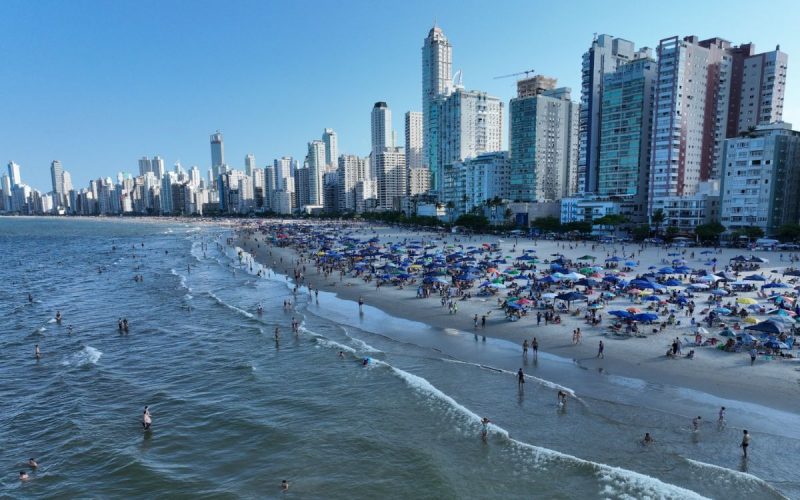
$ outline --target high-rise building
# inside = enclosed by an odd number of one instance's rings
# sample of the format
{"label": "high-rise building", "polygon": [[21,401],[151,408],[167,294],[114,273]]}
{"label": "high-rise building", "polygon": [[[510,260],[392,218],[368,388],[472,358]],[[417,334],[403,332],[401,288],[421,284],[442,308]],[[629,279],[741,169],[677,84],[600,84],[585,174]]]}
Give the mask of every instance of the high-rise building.
{"label": "high-rise building", "polygon": [[601,108],[599,154],[597,165],[597,194],[604,197],[627,197],[636,205],[635,211],[643,217],[647,209],[646,198],[648,189],[653,113],[653,99],[657,64],[652,58],[639,58],[618,66],[616,70],[604,75]]}
{"label": "high-rise building", "polygon": [[322,136],[322,140],[325,146],[325,164],[328,169],[336,169],[338,165],[338,139],[337,134],[332,128],[325,128]]}
{"label": "high-rise building", "polygon": [[8,162],[8,174],[12,188],[22,184],[21,178],[20,167],[19,165],[12,161]]}
{"label": "high-rise building", "polygon": [[353,155],[346,155],[344,154],[339,156],[338,160],[337,177],[337,184],[339,193],[337,198],[338,202],[338,211],[343,212],[352,212],[356,210],[355,190],[358,182],[369,178],[368,163],[368,159]]}
{"label": "high-rise building", "polygon": [[160,179],[164,176],[165,172],[165,166],[164,159],[157,155],[152,158],[151,163],[152,172],[155,174],[158,179]]}
{"label": "high-rise building", "polygon": [[144,156],[138,160],[139,170],[139,175],[144,176],[148,172],[153,172],[151,164],[149,157]]}
{"label": "high-rise building", "polygon": [[386,148],[394,147],[392,140],[392,114],[386,102],[376,102],[371,113],[371,150],[374,155],[382,151]]}
{"label": "high-rise building", "polygon": [[258,169],[257,168],[255,157],[252,153],[246,155],[245,160],[245,172],[247,176],[253,176],[253,172]]}
{"label": "high-rise building", "polygon": [[419,167],[415,168],[408,168],[407,195],[412,196],[427,194],[430,190],[430,170],[425,167]]}
{"label": "high-rise building", "polygon": [[395,206],[394,202],[396,197],[406,196],[407,187],[407,174],[405,154],[403,148],[385,148],[379,152],[373,154],[373,159],[377,176],[378,196],[378,205],[381,209],[388,210],[393,210]]}
{"label": "high-rise building", "polygon": [[484,208],[487,200],[509,198],[510,163],[508,151],[498,151],[481,154],[475,157],[446,166],[445,185],[442,198],[443,202],[453,206],[455,213],[461,214]]}
{"label": "high-rise building", "polygon": [[65,193],[64,186],[64,178],[63,180],[64,170],[60,161],[54,160],[51,164],[51,171],[52,191],[58,199],[56,200],[57,204],[62,202],[63,197]]}
{"label": "high-rise building", "polygon": [[783,123],[758,126],[745,137],[730,138],[725,141],[723,150],[721,188],[721,223],[730,231],[750,226],[760,227],[767,235],[773,235],[780,226],[786,224],[797,224],[800,216],[800,132],[791,130],[791,124]]}
{"label": "high-rise building", "polygon": [[275,189],[278,190],[290,191],[288,188],[289,181],[294,178],[294,159],[288,155],[273,161],[275,180]]}
{"label": "high-rise building", "polygon": [[217,179],[220,173],[220,168],[225,164],[224,159],[224,150],[223,137],[222,132],[218,131],[210,136],[211,156],[211,166],[213,182],[217,183]]}
{"label": "high-rise building", "polygon": [[641,57],[650,57],[649,49],[644,48],[636,51],[633,42],[604,34],[595,37],[590,48],[582,57],[582,79],[579,130],[578,190],[582,193],[595,193],[598,188],[598,174],[599,152],[601,137],[600,122],[602,110],[603,79],[605,74],[614,72],[621,65]]}
{"label": "high-rise building", "polygon": [[[434,103],[440,97],[450,95],[452,82],[452,46],[443,32],[438,26],[434,24],[425,39],[422,49],[422,92],[423,136],[423,154],[429,168],[433,169],[439,165],[437,154],[439,150],[438,137],[438,110]],[[434,184],[442,184],[434,178]]]}
{"label": "high-rise building", "polygon": [[405,113],[405,148],[407,165],[409,169],[425,168],[423,145],[423,114],[420,112],[410,111]]}
{"label": "high-rise building", "polygon": [[570,89],[565,87],[551,90],[543,90],[540,94],[527,97],[517,97],[510,101],[510,159],[509,198],[515,201],[528,202],[541,202],[556,201],[573,194],[577,187],[578,123],[578,105],[570,100]]}
{"label": "high-rise building", "polygon": [[503,112],[503,103],[497,98],[480,91],[467,91],[459,87],[447,97],[437,98],[430,108],[437,116],[437,124],[435,133],[437,150],[431,154],[430,159],[436,162],[429,165],[432,171],[432,188],[438,193],[442,192],[444,167],[453,163],[486,152],[499,151],[501,147]]}
{"label": "high-rise building", "polygon": [[0,190],[2,190],[2,196],[0,201],[2,202],[4,211],[12,211],[12,187],[9,175],[4,173],[1,179],[0,177]]}
{"label": "high-rise building", "polygon": [[526,97],[530,97],[538,95],[547,90],[551,90],[556,89],[557,79],[540,75],[534,75],[533,77],[521,79],[517,81],[517,97],[521,98]]}
{"label": "high-rise building", "polygon": [[306,158],[308,171],[308,205],[322,205],[323,201],[323,176],[325,172],[325,155],[326,151],[324,142],[320,140],[315,140],[308,143],[308,153]]}

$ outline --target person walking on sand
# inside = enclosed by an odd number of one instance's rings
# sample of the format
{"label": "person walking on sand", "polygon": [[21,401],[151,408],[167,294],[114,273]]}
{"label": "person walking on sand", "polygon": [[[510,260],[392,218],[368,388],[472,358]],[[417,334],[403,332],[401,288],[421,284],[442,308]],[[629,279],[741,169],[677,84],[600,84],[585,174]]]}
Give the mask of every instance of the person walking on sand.
{"label": "person walking on sand", "polygon": [[756,360],[757,356],[758,353],[756,348],[754,347],[749,351],[751,362],[751,366],[753,366]]}
{"label": "person walking on sand", "polygon": [[726,408],[722,406],[719,411],[718,416],[718,423],[720,426],[724,425]]}
{"label": "person walking on sand", "polygon": [[602,340],[599,342],[597,358],[600,358],[604,359],[604,344]]}
{"label": "person walking on sand", "polygon": [[747,451],[750,443],[751,437],[748,432],[747,430],[743,430],[743,434],[742,441],[740,445],[743,451],[743,457],[747,459]]}

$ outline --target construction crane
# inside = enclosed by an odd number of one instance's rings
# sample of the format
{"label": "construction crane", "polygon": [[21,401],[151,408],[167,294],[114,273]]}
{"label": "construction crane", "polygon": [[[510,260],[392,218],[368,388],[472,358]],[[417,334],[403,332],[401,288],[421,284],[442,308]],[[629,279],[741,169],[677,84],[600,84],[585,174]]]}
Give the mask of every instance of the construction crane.
{"label": "construction crane", "polygon": [[518,76],[523,75],[527,78],[529,74],[535,73],[535,69],[533,69],[525,71],[511,74],[501,76],[497,76],[493,78],[496,79],[500,79]]}

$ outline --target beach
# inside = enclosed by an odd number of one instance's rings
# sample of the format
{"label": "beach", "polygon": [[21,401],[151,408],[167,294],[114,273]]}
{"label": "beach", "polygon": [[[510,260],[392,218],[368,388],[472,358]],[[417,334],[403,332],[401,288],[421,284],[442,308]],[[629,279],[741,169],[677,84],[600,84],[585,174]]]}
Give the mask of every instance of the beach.
{"label": "beach", "polygon": [[[675,337],[693,337],[695,330],[689,323],[690,318],[680,315],[683,325],[669,327],[664,331],[644,337],[617,337],[605,335],[606,325],[589,326],[579,317],[562,315],[562,325],[537,325],[535,317],[530,315],[518,321],[508,321],[494,298],[474,298],[458,302],[458,312],[451,315],[436,297],[417,299],[416,286],[407,285],[402,288],[388,284],[378,287],[352,275],[324,277],[314,266],[306,264],[305,283],[316,289],[332,292],[344,299],[355,302],[362,296],[366,303],[392,315],[417,321],[443,329],[454,329],[518,343],[522,355],[522,342],[537,337],[540,350],[574,361],[584,368],[659,384],[691,389],[725,399],[747,401],[789,412],[800,413],[800,361],[785,359],[760,360],[752,367],[747,352],[729,353],[710,347],[695,347],[695,359],[669,358],[664,354]],[[530,250],[544,260],[558,253],[572,260],[587,254],[595,255],[601,263],[607,256],[620,255],[624,246],[628,253],[635,251],[641,272],[652,266],[663,267],[663,259],[673,259],[667,253],[695,253],[696,258],[687,265],[700,265],[709,258],[699,253],[707,249],[697,247],[673,249],[650,246],[640,250],[634,243],[610,245],[597,244],[592,250],[592,242],[568,242],[482,235],[470,236],[456,234],[424,233],[383,226],[356,226],[353,234],[367,239],[379,237],[381,244],[406,240],[433,239],[442,245],[464,245],[498,244],[503,256],[519,256]],[[257,249],[250,236],[243,236],[242,247],[253,253],[258,261],[270,267],[283,257],[284,264],[277,264],[276,269],[290,275],[298,255],[290,247],[266,246]],[[760,272],[775,277],[782,276],[771,272],[789,268],[789,253],[784,254],[786,262],[779,262],[779,252],[754,251],[724,248],[713,255],[723,268],[730,258],[742,254],[759,256],[770,261],[761,265]],[[606,305],[605,311],[630,307],[634,305],[628,298],[619,298]],[[480,317],[490,312],[485,327],[474,328],[473,319],[476,314]],[[572,331],[580,327],[583,334],[581,344],[572,343]],[[605,346],[604,359],[597,358],[598,344],[603,339]],[[702,302],[708,295],[700,292],[698,302]],[[745,293],[739,297],[755,297],[755,293]],[[699,306],[694,318],[700,319]]]}

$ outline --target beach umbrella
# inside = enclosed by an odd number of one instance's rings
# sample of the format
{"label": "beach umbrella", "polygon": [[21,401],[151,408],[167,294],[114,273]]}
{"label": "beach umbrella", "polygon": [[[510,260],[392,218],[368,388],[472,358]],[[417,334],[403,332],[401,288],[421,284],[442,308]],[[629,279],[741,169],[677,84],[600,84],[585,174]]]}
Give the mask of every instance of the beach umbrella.
{"label": "beach umbrella", "polygon": [[587,255],[583,255],[585,256],[578,257],[577,260],[595,260],[596,258],[595,256]]}
{"label": "beach umbrella", "polygon": [[490,283],[488,286],[492,288],[499,289],[506,289],[507,287],[507,286],[501,283]]}
{"label": "beach umbrella", "polygon": [[739,336],[744,344],[746,345],[751,344],[756,340],[752,335],[745,333]]}
{"label": "beach umbrella", "polygon": [[578,292],[568,292],[559,295],[555,298],[568,302],[582,300],[587,300],[587,296]]}
{"label": "beach umbrella", "polygon": [[721,315],[729,315],[731,312],[731,310],[727,308],[721,307],[719,307],[714,309],[714,312]]}
{"label": "beach umbrella", "polygon": [[748,297],[740,297],[742,298],[737,298],[737,303],[747,305],[757,304],[757,302],[755,299]]}
{"label": "beach umbrella", "polygon": [[800,270],[788,270],[790,271],[785,271],[784,274],[786,276],[791,276],[796,277],[800,276]]}
{"label": "beach umbrella", "polygon": [[651,295],[647,297],[643,300],[658,302],[662,300],[658,297],[654,295]]}
{"label": "beach umbrella", "polygon": [[693,289],[700,290],[705,290],[711,287],[708,285],[700,283],[695,283],[691,285],[688,287]]}
{"label": "beach umbrella", "polygon": [[594,269],[590,267],[586,267],[579,269],[578,273],[589,275],[593,273],[594,271]]}
{"label": "beach umbrella", "polygon": [[732,338],[736,336],[732,330],[726,328],[725,330],[721,331],[719,335],[725,337],[730,337]]}
{"label": "beach umbrella", "polygon": [[715,289],[710,292],[712,295],[719,296],[725,296],[729,294],[730,293],[723,289]]}
{"label": "beach umbrella", "polygon": [[633,317],[634,320],[644,322],[650,322],[658,320],[658,316],[657,314],[649,313],[638,313],[640,314],[635,314]]}
{"label": "beach umbrella", "polygon": [[772,282],[774,283],[769,283],[761,287],[762,289],[777,288],[789,288],[789,285],[782,283],[776,283]]}
{"label": "beach umbrella", "polygon": [[541,295],[542,298],[547,299],[553,299],[557,296],[556,295],[555,293],[545,293]]}
{"label": "beach umbrella", "polygon": [[753,274],[755,275],[750,275],[744,278],[745,281],[767,281],[767,279],[765,276],[757,274]]}
{"label": "beach umbrella", "polygon": [[673,268],[669,267],[664,267],[658,270],[659,274],[672,274],[676,271]]}
{"label": "beach umbrella", "polygon": [[630,307],[626,309],[626,311],[633,314],[640,313],[641,311],[641,310],[635,307]]}
{"label": "beach umbrella", "polygon": [[755,324],[759,321],[754,317],[752,316],[748,316],[743,319],[743,322],[750,324]]}
{"label": "beach umbrella", "polygon": [[703,327],[698,327],[695,332],[703,335],[707,335],[709,334],[708,330]]}
{"label": "beach umbrella", "polygon": [[694,271],[690,268],[686,266],[680,266],[673,269],[675,269],[675,273],[682,274],[687,274],[692,272]]}
{"label": "beach umbrella", "polygon": [[764,344],[767,348],[776,349],[789,349],[788,345],[782,342],[775,340],[769,340]]}
{"label": "beach umbrella", "polygon": [[564,279],[572,281],[579,280],[584,278],[586,277],[581,274],[576,272],[572,272],[567,274],[563,276]]}
{"label": "beach umbrella", "polygon": [[665,286],[680,286],[684,284],[679,280],[672,278],[667,280],[664,283]]}
{"label": "beach umbrella", "polygon": [[613,256],[615,257],[611,257],[604,260],[607,262],[619,262],[624,260],[617,256]]}
{"label": "beach umbrella", "polygon": [[784,332],[786,328],[783,324],[773,320],[774,319],[770,319],[750,326],[745,327],[746,330],[751,331],[755,331],[767,333],[772,334],[779,334]]}
{"label": "beach umbrella", "polygon": [[703,250],[705,251],[701,251],[700,254],[706,255],[707,254],[711,254],[714,252],[710,250]]}
{"label": "beach umbrella", "polygon": [[682,254],[678,253],[668,253],[668,256],[679,256]]}
{"label": "beach umbrella", "polygon": [[622,318],[627,319],[632,317],[632,313],[627,311],[619,310],[612,310],[614,311],[609,311],[608,314],[611,315]]}

